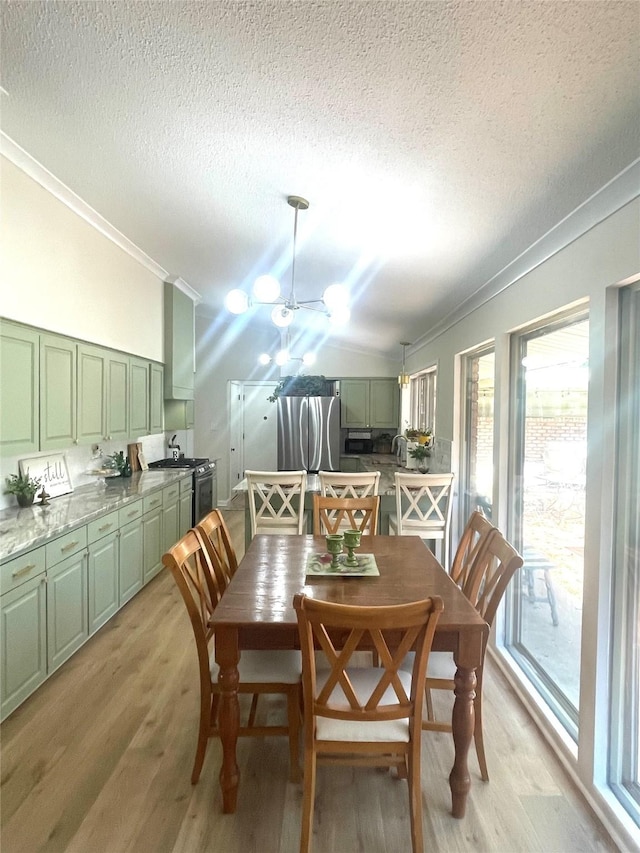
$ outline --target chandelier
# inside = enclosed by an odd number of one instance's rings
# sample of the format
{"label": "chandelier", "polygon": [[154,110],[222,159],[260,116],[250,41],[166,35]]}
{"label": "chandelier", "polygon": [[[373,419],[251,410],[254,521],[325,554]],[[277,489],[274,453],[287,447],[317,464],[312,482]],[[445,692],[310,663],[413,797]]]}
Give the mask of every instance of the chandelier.
{"label": "chandelier", "polygon": [[294,210],[293,247],[291,269],[291,283],[288,297],[281,295],[281,287],[279,281],[271,275],[260,275],[254,283],[251,296],[241,289],[232,289],[225,298],[225,305],[230,312],[239,315],[244,313],[255,305],[272,305],[271,320],[278,328],[287,328],[293,320],[296,311],[302,308],[319,312],[326,315],[334,325],[343,325],[349,320],[350,314],[347,289],[341,284],[332,284],[327,287],[321,297],[313,299],[298,300],[295,291],[295,267],[298,215],[299,211],[308,209],[309,203],[306,199],[294,195],[287,197],[287,202]]}
{"label": "chandelier", "polygon": [[410,382],[410,378],[406,371],[405,364],[405,359],[406,347],[410,345],[410,342],[400,342],[403,349],[402,356],[402,367],[401,372],[398,377],[398,383],[401,388],[405,388],[409,386]]}

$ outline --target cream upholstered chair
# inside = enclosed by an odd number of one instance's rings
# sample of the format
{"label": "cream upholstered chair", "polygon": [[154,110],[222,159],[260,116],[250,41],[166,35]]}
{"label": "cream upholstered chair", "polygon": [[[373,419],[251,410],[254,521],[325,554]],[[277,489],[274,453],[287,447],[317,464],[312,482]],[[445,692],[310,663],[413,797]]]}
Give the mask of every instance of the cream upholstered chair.
{"label": "cream upholstered chair", "polygon": [[380,499],[378,495],[361,498],[345,498],[325,497],[321,495],[313,494],[313,533],[316,535],[336,533],[348,529],[360,530],[364,534],[375,535],[377,531]]}
{"label": "cream upholstered chair", "polygon": [[257,533],[274,534],[302,534],[305,519],[304,502],[306,487],[306,471],[282,472],[274,472],[247,470],[245,474],[247,482],[249,501],[252,539]]}
{"label": "cream upholstered chair", "polygon": [[452,506],[453,474],[417,474],[395,472],[396,513],[389,516],[389,534],[394,535],[417,535],[426,540],[441,541],[441,561],[444,566],[448,566],[451,510]]}
{"label": "cream upholstered chair", "polygon": [[[169,568],[180,591],[189,616],[195,641],[199,667],[200,697],[200,718],[196,752],[191,778],[192,785],[198,782],[203,764],[209,739],[218,735],[217,719],[219,702],[218,669],[210,650],[214,636],[211,620],[216,605],[225,588],[225,576],[222,566],[212,563],[197,531],[191,530],[163,555],[163,564]],[[298,651],[260,651],[243,651],[238,667],[239,673],[238,693],[253,694],[248,724],[239,728],[240,736],[288,735],[290,750],[290,779],[299,782],[300,774],[298,751],[299,747],[301,692],[301,657]],[[288,724],[284,726],[259,726],[255,724],[257,694],[286,694]]]}
{"label": "cream upholstered chair", "polygon": [[473,511],[468,520],[457,547],[449,572],[452,580],[461,587],[464,586],[473,563],[480,550],[485,546],[488,535],[494,528],[490,521],[480,511]]}
{"label": "cream upholstered chair", "polygon": [[[492,626],[499,605],[509,582],[518,568],[523,565],[523,560],[519,553],[509,544],[498,529],[494,528],[487,535],[484,546],[479,550],[474,560],[463,588],[464,593],[487,623]],[[423,722],[423,730],[452,731],[451,722],[435,721],[430,692],[433,688],[453,692],[455,667],[450,653],[435,652],[430,657],[425,686],[427,720]],[[476,672],[477,682],[474,703],[475,718],[474,741],[482,779],[488,781],[488,776],[483,737],[482,705],[485,644],[481,665]]]}
{"label": "cream upholstered chair", "polygon": [[[351,764],[363,766],[395,766],[400,777],[408,779],[412,847],[413,853],[423,853],[421,774],[421,721],[423,701],[423,680],[437,622],[444,605],[439,597],[402,605],[363,607],[324,602],[298,594],[293,599],[297,616],[303,665],[304,730],[304,792],[300,852],[307,853],[311,848],[315,792],[316,767],[318,763]],[[361,642],[373,645],[381,663],[379,667],[349,667],[351,656]],[[408,649],[416,648],[412,673],[401,671],[400,666]],[[337,630],[340,637],[339,649],[334,644],[330,636]],[[389,648],[387,631],[394,634],[394,645]],[[325,657],[320,666],[316,665],[316,655]]]}
{"label": "cream upholstered chair", "polygon": [[380,471],[374,472],[352,473],[319,471],[318,475],[321,487],[321,492],[322,497],[359,498],[379,494]]}

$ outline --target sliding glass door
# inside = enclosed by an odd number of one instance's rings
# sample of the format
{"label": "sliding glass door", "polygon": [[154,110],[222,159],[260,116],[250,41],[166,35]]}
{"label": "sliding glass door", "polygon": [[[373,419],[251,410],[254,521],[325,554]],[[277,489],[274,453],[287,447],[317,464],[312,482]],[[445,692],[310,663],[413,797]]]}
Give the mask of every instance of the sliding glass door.
{"label": "sliding glass door", "polygon": [[564,317],[513,336],[512,343],[512,398],[515,402],[512,413],[512,435],[514,439],[510,477],[512,504],[510,535],[526,561],[512,586],[506,645],[572,736],[577,737],[579,699],[584,538],[585,469],[586,465],[589,325],[585,314]]}

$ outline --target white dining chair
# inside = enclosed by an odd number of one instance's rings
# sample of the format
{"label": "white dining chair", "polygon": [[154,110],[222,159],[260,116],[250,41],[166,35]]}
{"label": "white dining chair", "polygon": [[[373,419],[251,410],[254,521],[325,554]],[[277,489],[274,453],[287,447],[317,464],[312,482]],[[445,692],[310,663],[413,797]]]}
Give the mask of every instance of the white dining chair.
{"label": "white dining chair", "polygon": [[395,472],[396,512],[389,516],[389,534],[394,535],[417,535],[428,541],[441,542],[440,562],[447,567],[449,563],[449,547],[453,484],[454,475],[450,473],[438,474],[417,474]]}
{"label": "white dining chair", "polygon": [[253,471],[245,470],[249,500],[251,531],[252,538],[257,534],[303,534],[305,520],[304,503],[306,488],[306,471],[283,472]]}

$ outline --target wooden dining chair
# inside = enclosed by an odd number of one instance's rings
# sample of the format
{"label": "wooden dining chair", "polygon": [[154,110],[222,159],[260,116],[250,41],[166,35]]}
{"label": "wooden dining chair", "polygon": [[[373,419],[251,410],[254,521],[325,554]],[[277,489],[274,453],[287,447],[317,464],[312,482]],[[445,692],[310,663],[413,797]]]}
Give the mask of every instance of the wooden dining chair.
{"label": "wooden dining chair", "polygon": [[[218,668],[209,650],[214,636],[211,621],[215,607],[222,593],[219,573],[215,571],[208,554],[195,530],[189,530],[163,557],[163,564],[170,569],[182,596],[190,619],[195,641],[199,667],[200,697],[200,718],[196,752],[191,778],[192,784],[196,784],[201,772],[209,739],[219,735],[217,721],[219,701]],[[238,692],[255,696],[262,694],[286,694],[288,724],[284,726],[271,725],[261,726],[255,724],[255,701],[252,702],[247,725],[239,727],[239,736],[288,735],[290,750],[290,777],[292,781],[300,781],[299,740],[301,696],[301,657],[298,651],[260,651],[243,651],[238,665],[239,677]]]}
{"label": "wooden dining chair", "polygon": [[441,563],[448,566],[449,557],[450,522],[452,506],[453,474],[420,474],[395,472],[396,513],[389,516],[389,534],[394,535],[417,535],[426,540],[441,541]]}
{"label": "wooden dining chair", "polygon": [[275,472],[247,470],[245,474],[247,482],[249,501],[251,532],[252,539],[257,533],[276,534],[302,534],[305,520],[304,503],[306,488],[306,471],[282,472]]}
{"label": "wooden dining chair", "polygon": [[195,527],[196,531],[201,535],[203,543],[215,568],[214,557],[225,579],[224,587],[225,589],[237,569],[238,561],[231,540],[230,534],[222,513],[219,509],[214,509],[203,518]]}
{"label": "wooden dining chair", "polygon": [[486,545],[486,540],[489,534],[494,528],[490,521],[479,511],[473,511],[468,520],[458,544],[449,572],[452,579],[460,588],[464,586],[473,563],[480,550]]}
{"label": "wooden dining chair", "polygon": [[380,471],[352,473],[319,471],[318,475],[321,489],[320,494],[325,497],[344,498],[361,498],[379,494]]}
{"label": "wooden dining chair", "polygon": [[[464,593],[487,623],[491,627],[508,584],[514,574],[524,563],[521,556],[497,529],[493,528],[488,534],[483,548],[478,552],[463,588]],[[436,652],[431,655],[425,685],[427,720],[423,722],[423,730],[452,731],[451,723],[435,721],[430,692],[433,688],[452,692],[455,686],[453,678],[455,667],[450,653]],[[474,741],[482,780],[489,781],[483,736],[482,704],[484,660],[486,649],[486,639],[480,664],[476,671],[477,680],[474,703],[475,718]]]}
{"label": "wooden dining chair", "polygon": [[[423,700],[423,681],[436,625],[444,604],[439,597],[393,606],[352,606],[316,600],[298,593],[294,598],[302,655],[304,714],[304,788],[300,852],[308,853],[311,849],[317,763],[396,767],[400,777],[408,779],[412,847],[413,853],[423,853],[421,774],[421,723]],[[354,651],[362,642],[375,648],[380,660],[380,667],[353,667],[349,665]],[[410,648],[416,648],[412,673],[401,670],[400,665]],[[320,666],[316,664],[316,647],[325,655]]]}
{"label": "wooden dining chair", "polygon": [[347,498],[325,497],[314,493],[313,498],[313,531],[314,535],[337,533],[346,529],[360,530],[364,534],[375,535],[377,531],[380,499],[378,495],[362,498]]}

